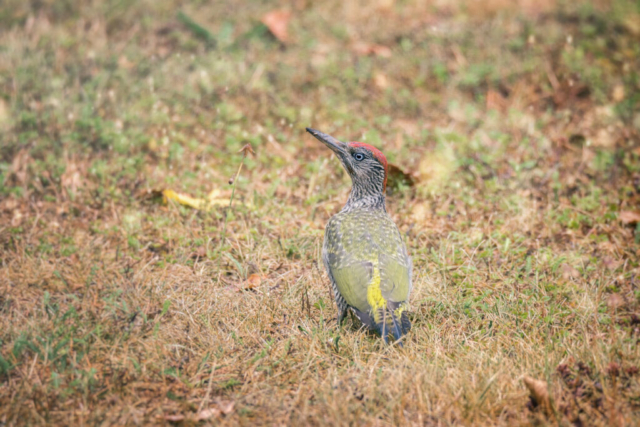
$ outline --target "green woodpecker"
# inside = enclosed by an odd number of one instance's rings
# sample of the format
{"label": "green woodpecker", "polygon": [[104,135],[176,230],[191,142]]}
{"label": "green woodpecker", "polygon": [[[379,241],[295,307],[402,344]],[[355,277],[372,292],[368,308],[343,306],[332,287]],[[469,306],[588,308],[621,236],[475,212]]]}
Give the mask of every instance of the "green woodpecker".
{"label": "green woodpecker", "polygon": [[340,212],[332,217],[326,227],[322,254],[323,261],[331,281],[338,309],[338,324],[341,324],[348,310],[352,311],[364,325],[380,334],[387,343],[390,337],[398,340],[410,330],[411,325],[407,316],[407,305],[412,286],[411,276],[412,264],[399,230],[386,211],[385,200],[388,166],[386,158],[381,151],[370,145],[358,142],[344,143],[331,136],[310,128],[305,129],[335,153],[352,180],[352,188],[346,204]]}

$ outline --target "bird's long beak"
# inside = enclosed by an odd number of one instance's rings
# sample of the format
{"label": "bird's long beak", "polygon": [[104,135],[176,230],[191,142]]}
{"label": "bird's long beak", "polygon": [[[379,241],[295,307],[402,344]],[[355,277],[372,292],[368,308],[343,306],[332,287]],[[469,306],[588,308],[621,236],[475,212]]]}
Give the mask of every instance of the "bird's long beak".
{"label": "bird's long beak", "polygon": [[323,143],[333,151],[341,158],[347,154],[347,144],[329,135],[314,129],[310,128],[306,128],[307,132],[308,132]]}

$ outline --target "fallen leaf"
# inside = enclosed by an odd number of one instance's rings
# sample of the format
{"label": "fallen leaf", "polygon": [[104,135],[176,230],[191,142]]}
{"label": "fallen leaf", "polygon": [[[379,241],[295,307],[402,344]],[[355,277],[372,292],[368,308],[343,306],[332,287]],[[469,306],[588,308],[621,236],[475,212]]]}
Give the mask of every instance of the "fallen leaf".
{"label": "fallen leaf", "polygon": [[9,121],[9,108],[7,105],[6,101],[3,100],[5,99],[0,98],[0,126],[1,126]]}
{"label": "fallen leaf", "polygon": [[377,10],[381,12],[390,12],[393,8],[395,1],[396,0],[378,0],[377,3]]}
{"label": "fallen leaf", "polygon": [[507,107],[507,101],[500,92],[490,89],[486,93],[486,109],[493,109],[501,111]]}
{"label": "fallen leaf", "polygon": [[201,421],[220,416],[222,412],[221,410],[215,407],[205,409],[201,411],[196,415],[196,419],[197,421]]}
{"label": "fallen leaf", "polygon": [[430,214],[430,207],[427,203],[424,202],[414,205],[411,211],[411,216],[414,221],[419,222],[424,222],[429,218]]}
{"label": "fallen leaf", "polygon": [[612,97],[615,102],[620,102],[624,100],[625,96],[625,90],[623,85],[619,84],[615,86],[613,90]]}
{"label": "fallen leaf", "polygon": [[640,223],[640,212],[634,211],[621,211],[619,214],[619,218],[622,222],[623,224],[628,225],[636,225],[639,221]]}
{"label": "fallen leaf", "polygon": [[388,188],[394,188],[400,185],[404,185],[409,187],[413,187],[415,185],[416,181],[415,177],[410,173],[406,172],[399,167],[394,164],[388,163],[388,182],[387,184]]}
{"label": "fallen leaf", "polygon": [[249,275],[244,284],[243,289],[247,290],[249,289],[253,289],[259,286],[262,282],[262,276],[258,274],[254,273],[254,274]]}
{"label": "fallen leaf", "polygon": [[158,143],[157,143],[156,139],[152,138],[148,141],[147,145],[147,149],[151,152],[153,152],[157,151],[158,147]]}
{"label": "fallen leaf", "polygon": [[2,206],[2,209],[8,212],[11,212],[18,207],[18,201],[12,198],[6,198],[3,203],[0,203],[0,206]]}
{"label": "fallen leaf", "polygon": [[199,210],[207,210],[215,206],[224,206],[228,205],[230,200],[225,198],[217,198],[219,191],[215,190],[210,193],[206,199],[195,198],[185,194],[178,193],[169,189],[165,189],[160,192],[166,205],[170,200],[182,205],[184,205]]}
{"label": "fallen leaf", "polygon": [[244,156],[247,156],[249,154],[255,155],[255,151],[253,150],[252,145],[248,143],[249,144],[245,144],[238,152],[238,153],[242,152]]}
{"label": "fallen leaf", "polygon": [[261,22],[267,27],[274,37],[283,43],[289,42],[288,26],[291,16],[291,12],[286,10],[275,10],[270,12],[269,12],[262,17]]}
{"label": "fallen leaf", "polygon": [[607,269],[614,270],[618,268],[621,265],[622,261],[618,260],[614,260],[614,259],[610,257],[606,257],[603,261],[603,263]]}
{"label": "fallen leaf", "polygon": [[223,414],[226,415],[231,414],[229,413],[233,412],[235,406],[235,402],[233,401],[218,401],[217,403],[218,407]]}
{"label": "fallen leaf", "polygon": [[22,183],[26,182],[28,174],[28,164],[32,162],[32,159],[29,154],[29,150],[23,149],[18,152],[13,159],[11,165],[11,169],[15,176],[18,181]]}
{"label": "fallen leaf", "polygon": [[76,194],[78,189],[78,188],[82,187],[83,183],[78,165],[72,162],[68,162],[66,168],[65,172],[61,175],[60,180],[61,186],[66,189],[67,193]]}
{"label": "fallen leaf", "polygon": [[173,415],[166,415],[165,414],[164,419],[170,422],[179,422],[184,420],[185,418],[185,416],[181,414],[177,414]]}
{"label": "fallen leaf", "polygon": [[190,257],[193,259],[202,259],[207,257],[207,252],[205,247],[199,247],[197,250],[192,253]]}
{"label": "fallen leaf", "polygon": [[11,221],[11,226],[13,227],[17,227],[22,223],[23,215],[20,211],[16,210],[14,210],[13,215],[13,217]]}
{"label": "fallen leaf", "polygon": [[385,74],[377,72],[373,74],[373,82],[376,87],[382,90],[386,89],[389,86],[388,79]]}
{"label": "fallen leaf", "polygon": [[355,42],[351,47],[353,52],[359,55],[363,56],[374,55],[387,58],[392,56],[392,52],[390,48],[386,46],[377,44],[373,44],[364,42]]}
{"label": "fallen leaf", "polygon": [[607,305],[610,309],[615,310],[625,305],[625,301],[624,300],[619,294],[616,293],[612,293],[607,299]]}
{"label": "fallen leaf", "polygon": [[538,406],[542,407],[543,411],[549,416],[553,414],[550,396],[549,397],[548,386],[545,381],[537,380],[528,376],[524,376],[524,382],[530,393],[531,398]]}
{"label": "fallen leaf", "polygon": [[608,129],[603,128],[598,130],[592,139],[593,145],[597,147],[607,147],[605,148],[613,147],[616,141],[615,135]]}
{"label": "fallen leaf", "polygon": [[129,61],[127,57],[123,55],[121,55],[118,59],[117,64],[118,62],[118,66],[122,68],[127,70],[132,69],[135,65],[133,62]]}
{"label": "fallen leaf", "polygon": [[561,269],[562,277],[566,280],[567,280],[571,278],[576,278],[580,277],[580,272],[569,264],[564,263],[561,265]]}
{"label": "fallen leaf", "polygon": [[623,20],[623,24],[626,29],[631,33],[636,36],[640,36],[640,14],[630,14]]}

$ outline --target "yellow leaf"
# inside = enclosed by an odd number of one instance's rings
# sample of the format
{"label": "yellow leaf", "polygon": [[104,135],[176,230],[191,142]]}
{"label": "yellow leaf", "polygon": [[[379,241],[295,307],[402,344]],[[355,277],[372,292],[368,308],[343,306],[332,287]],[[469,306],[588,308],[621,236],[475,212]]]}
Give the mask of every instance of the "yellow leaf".
{"label": "yellow leaf", "polygon": [[206,199],[192,197],[188,195],[179,193],[169,189],[165,189],[161,193],[166,204],[170,200],[182,205],[190,207],[199,210],[207,210],[213,207],[213,206],[228,205],[230,201],[229,199],[217,198],[219,191],[213,190]]}

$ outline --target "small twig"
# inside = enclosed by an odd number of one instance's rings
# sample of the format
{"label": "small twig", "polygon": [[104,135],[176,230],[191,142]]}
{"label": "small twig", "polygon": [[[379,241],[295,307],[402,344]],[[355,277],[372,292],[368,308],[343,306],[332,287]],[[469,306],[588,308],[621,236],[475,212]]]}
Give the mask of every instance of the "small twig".
{"label": "small twig", "polygon": [[553,70],[551,63],[547,61],[546,60],[545,65],[547,76],[547,77],[554,91],[557,92],[560,90],[560,83],[557,78]]}
{"label": "small twig", "polygon": [[232,193],[230,199],[228,208],[225,212],[224,217],[224,223],[222,235],[221,240],[221,245],[223,244],[226,237],[226,231],[227,225],[228,213],[232,206],[232,203],[234,199],[236,185],[236,181],[239,175],[244,164],[244,161],[247,156],[247,152],[256,155],[250,144],[246,144],[239,152],[243,153],[242,159],[238,169],[234,177],[230,178],[229,183],[232,187]]}
{"label": "small twig", "polygon": [[209,400],[212,387],[212,381],[214,373],[216,369],[216,365],[212,365],[211,371],[209,379],[207,391],[204,398],[201,402],[198,411],[199,414],[203,409],[206,404],[207,405]]}

